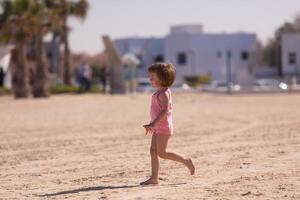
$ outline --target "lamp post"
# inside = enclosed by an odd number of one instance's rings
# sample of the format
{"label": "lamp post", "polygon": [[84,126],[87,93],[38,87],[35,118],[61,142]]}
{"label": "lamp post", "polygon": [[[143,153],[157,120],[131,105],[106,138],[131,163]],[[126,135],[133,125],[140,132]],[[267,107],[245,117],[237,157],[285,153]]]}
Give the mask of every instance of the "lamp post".
{"label": "lamp post", "polygon": [[227,50],[226,53],[226,66],[227,82],[227,93],[230,94],[231,92],[231,81],[232,83],[231,78],[231,57],[232,55],[230,50]]}
{"label": "lamp post", "polygon": [[292,73],[290,84],[292,85],[290,85],[291,89],[296,86],[297,82],[298,66],[297,66],[298,64],[297,59],[297,55],[296,53],[293,57],[290,55],[288,56],[293,58],[289,58],[290,59],[294,58],[293,59],[293,63],[294,67],[293,65],[294,69],[294,73]]}
{"label": "lamp post", "polygon": [[296,86],[297,82],[298,68],[298,61],[297,54],[295,54],[295,78],[294,83]]}
{"label": "lamp post", "polygon": [[191,67],[191,75],[196,75],[195,62],[195,49],[191,49],[190,51],[189,49],[190,56],[191,58],[190,57]]}

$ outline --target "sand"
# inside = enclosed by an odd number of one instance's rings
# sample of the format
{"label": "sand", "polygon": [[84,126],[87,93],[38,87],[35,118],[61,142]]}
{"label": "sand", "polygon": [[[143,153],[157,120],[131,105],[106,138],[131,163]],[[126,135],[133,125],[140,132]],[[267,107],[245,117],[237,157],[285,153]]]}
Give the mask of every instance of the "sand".
{"label": "sand", "polygon": [[193,159],[196,169],[196,175],[190,176],[188,170],[181,164],[166,160],[161,160],[160,184],[156,186],[139,186],[139,183],[150,176],[150,160],[149,149],[151,136],[145,134],[142,125],[148,122],[150,94],[142,94],[130,96],[92,94],[76,95],[60,95],[45,99],[14,100],[11,96],[0,97],[0,199],[134,199],[138,200],[159,199],[175,200],[190,199],[212,200],[273,199],[300,199],[300,94],[251,94],[237,95],[203,94],[173,94],[174,108],[173,114],[175,132],[170,141],[168,149]]}

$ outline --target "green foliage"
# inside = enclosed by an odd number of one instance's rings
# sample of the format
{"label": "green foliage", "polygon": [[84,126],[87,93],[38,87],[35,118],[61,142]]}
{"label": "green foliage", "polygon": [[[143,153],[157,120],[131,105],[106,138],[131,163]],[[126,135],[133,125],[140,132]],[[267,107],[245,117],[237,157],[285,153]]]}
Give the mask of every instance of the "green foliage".
{"label": "green foliage", "polygon": [[99,89],[101,88],[97,85],[92,85],[91,88],[92,89],[88,92],[94,93],[98,93],[103,92]]}
{"label": "green foliage", "polygon": [[186,82],[189,86],[195,87],[200,85],[207,84],[211,81],[211,76],[209,75],[193,75],[189,76],[185,76],[185,78],[184,78]]}
{"label": "green foliage", "polygon": [[1,39],[5,42],[12,41],[10,42],[17,43],[21,43],[25,42],[25,39],[29,39],[32,36],[33,32],[33,27],[31,23],[31,19],[30,19],[28,14],[30,10],[30,7],[33,2],[34,1],[26,0],[16,0],[12,1],[6,0],[2,2],[1,1],[0,5],[3,12],[0,16],[0,23]]}
{"label": "green foliage", "polygon": [[0,95],[3,95],[12,94],[12,93],[11,89],[0,87]]}
{"label": "green foliage", "polygon": [[5,43],[8,43],[10,38],[10,35],[6,33],[5,33],[1,35],[0,40]]}
{"label": "green foliage", "polygon": [[101,76],[103,76],[103,66],[102,68],[100,64],[94,64],[91,66],[92,72],[92,82],[95,83],[99,83],[100,81]]}
{"label": "green foliage", "polygon": [[12,12],[12,5],[10,1],[6,0],[5,1],[1,1],[0,3],[1,9],[2,14],[1,12],[0,17],[0,27],[2,27],[2,26],[5,21],[9,16]]}
{"label": "green foliage", "polygon": [[30,1],[28,0],[16,0],[15,4],[15,8],[16,14],[20,15],[24,13],[24,12],[28,10],[30,3]]}
{"label": "green foliage", "polygon": [[22,31],[17,31],[15,34],[15,39],[17,42],[21,42],[22,41],[26,38],[26,34]]}
{"label": "green foliage", "polygon": [[55,85],[50,87],[50,92],[53,94],[71,93],[75,93],[79,91],[79,87],[78,86],[66,85]]}
{"label": "green foliage", "polygon": [[88,11],[89,6],[88,2],[85,0],[80,0],[76,2],[69,1],[67,5],[68,7],[68,9],[69,15],[80,18],[85,18],[87,14],[87,9]]}
{"label": "green foliage", "polygon": [[[69,93],[73,94],[78,93],[80,92],[80,88],[79,86],[65,85],[55,85],[50,87],[50,92],[53,94],[60,94]],[[92,85],[91,88],[91,90],[87,92],[90,93],[100,93],[101,91],[99,87],[97,86],[99,85]]]}

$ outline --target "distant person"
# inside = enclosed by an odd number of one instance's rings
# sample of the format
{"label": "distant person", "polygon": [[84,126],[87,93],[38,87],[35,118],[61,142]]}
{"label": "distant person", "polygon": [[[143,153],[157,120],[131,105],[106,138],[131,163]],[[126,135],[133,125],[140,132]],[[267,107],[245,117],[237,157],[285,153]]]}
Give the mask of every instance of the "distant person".
{"label": "distant person", "polygon": [[168,141],[173,133],[172,110],[172,99],[171,92],[169,88],[173,83],[175,79],[175,69],[172,64],[164,63],[155,63],[148,68],[150,82],[153,87],[158,90],[152,94],[151,111],[150,113],[151,117],[151,122],[148,124],[143,126],[146,130],[146,134],[152,133],[152,138],[150,150],[151,158],[151,164],[152,172],[151,177],[147,180],[140,183],[141,185],[158,184],[159,162],[159,158],[167,159],[179,162],[185,165],[189,170],[191,175],[194,175],[195,171],[195,168],[191,159],[189,158],[185,158],[178,154],[171,152],[166,152]]}
{"label": "distant person", "polygon": [[102,86],[102,89],[103,93],[106,93],[107,81],[107,71],[105,67],[102,67],[100,70],[100,71],[99,75]]}
{"label": "distant person", "polygon": [[92,71],[91,67],[87,62],[83,61],[80,66],[78,74],[78,78],[80,86],[80,90],[84,92],[89,91],[91,89],[92,75]]}
{"label": "distant person", "polygon": [[86,83],[86,91],[90,91],[92,82],[92,69],[91,67],[87,62],[84,66],[84,75],[83,73]]}
{"label": "distant person", "polygon": [[124,64],[123,79],[125,83],[126,94],[127,93],[131,93],[130,86],[131,76],[130,71],[130,67],[126,64],[125,66]]}
{"label": "distant person", "polygon": [[4,70],[2,66],[0,66],[0,87],[4,87],[4,82],[5,74]]}

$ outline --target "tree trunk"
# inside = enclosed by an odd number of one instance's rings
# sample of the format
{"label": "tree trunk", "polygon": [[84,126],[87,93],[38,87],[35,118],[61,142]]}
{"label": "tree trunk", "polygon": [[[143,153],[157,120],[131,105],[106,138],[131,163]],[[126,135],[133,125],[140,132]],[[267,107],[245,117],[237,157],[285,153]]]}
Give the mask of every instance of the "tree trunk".
{"label": "tree trunk", "polygon": [[25,48],[25,44],[22,42],[18,42],[16,45],[16,61],[15,70],[13,76],[13,89],[15,98],[27,98],[29,95],[29,81],[28,70],[26,65]]}
{"label": "tree trunk", "polygon": [[48,84],[48,70],[46,64],[45,66],[44,57],[44,50],[42,38],[42,29],[40,26],[37,31],[36,38],[35,55],[36,53],[36,64],[35,77],[33,85],[33,96],[36,97],[49,97]]}
{"label": "tree trunk", "polygon": [[64,84],[67,85],[71,85],[71,72],[69,58],[70,54],[68,38],[68,30],[66,22],[66,18],[64,24],[63,29],[63,33],[62,31],[64,46],[64,72],[63,76]]}

